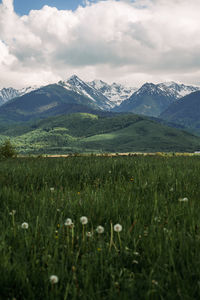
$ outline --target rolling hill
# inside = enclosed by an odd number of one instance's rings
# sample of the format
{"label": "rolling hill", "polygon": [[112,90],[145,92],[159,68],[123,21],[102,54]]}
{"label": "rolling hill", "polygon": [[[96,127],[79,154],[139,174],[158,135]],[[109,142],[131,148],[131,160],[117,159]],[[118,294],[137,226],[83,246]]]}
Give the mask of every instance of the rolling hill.
{"label": "rolling hill", "polygon": [[200,149],[200,138],[197,137],[187,132],[166,126],[146,117],[130,114],[119,115],[108,117],[99,116],[95,114],[81,113],[70,114],[51,117],[22,126],[6,128],[1,128],[0,135],[1,140],[8,138],[16,145],[17,149],[20,153],[54,153],[95,152],[131,152],[140,151],[147,152],[168,151],[175,152],[173,151],[192,152]]}

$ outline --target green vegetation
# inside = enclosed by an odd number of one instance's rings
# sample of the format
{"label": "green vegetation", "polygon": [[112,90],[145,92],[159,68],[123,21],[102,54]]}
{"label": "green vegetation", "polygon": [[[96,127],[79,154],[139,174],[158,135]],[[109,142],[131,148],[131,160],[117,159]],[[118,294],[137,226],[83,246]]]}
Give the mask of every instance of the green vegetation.
{"label": "green vegetation", "polygon": [[16,146],[18,153],[58,154],[73,153],[77,152],[82,153],[123,152],[133,152],[137,151],[150,152],[164,151],[189,152],[194,152],[200,148],[200,138],[181,130],[167,126],[149,118],[132,114],[125,114],[105,117],[87,113],[73,113],[75,114],[63,115],[49,118],[24,125],[17,124],[13,126],[3,126],[0,128],[1,140],[9,138]]}
{"label": "green vegetation", "polygon": [[9,140],[5,140],[3,144],[1,145],[0,146],[0,159],[11,158],[16,156],[17,154],[16,150],[15,149],[14,144],[13,146]]}
{"label": "green vegetation", "polygon": [[[200,299],[200,287],[199,283],[200,273],[200,224],[199,179],[200,157],[175,157],[149,156],[107,157],[82,157],[54,158],[19,158],[1,161],[0,176],[0,224],[1,228],[0,247],[0,299],[36,299],[40,300],[69,299],[142,299],[171,299]],[[116,232],[112,229],[116,223],[122,224],[122,232]],[[59,281],[54,284],[50,282],[50,275],[57,275]],[[80,223],[81,216],[86,216],[89,220],[85,226]],[[102,234],[95,232],[98,225],[105,227]],[[73,227],[70,222],[67,218],[72,218]]]}

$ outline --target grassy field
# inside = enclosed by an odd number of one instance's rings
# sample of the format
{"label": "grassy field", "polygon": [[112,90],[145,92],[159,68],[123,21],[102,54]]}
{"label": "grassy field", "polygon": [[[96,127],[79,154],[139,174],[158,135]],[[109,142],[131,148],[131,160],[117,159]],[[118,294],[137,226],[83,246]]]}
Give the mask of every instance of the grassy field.
{"label": "grassy field", "polygon": [[[171,299],[200,299],[200,191],[200,157],[165,157],[156,156],[98,157],[39,158],[19,158],[0,161],[0,226],[1,230],[0,241],[0,299],[44,299],[89,299],[93,300],[112,299]],[[85,225],[80,222],[81,216],[86,216],[89,220]],[[120,233],[114,230],[116,223],[123,227]]]}

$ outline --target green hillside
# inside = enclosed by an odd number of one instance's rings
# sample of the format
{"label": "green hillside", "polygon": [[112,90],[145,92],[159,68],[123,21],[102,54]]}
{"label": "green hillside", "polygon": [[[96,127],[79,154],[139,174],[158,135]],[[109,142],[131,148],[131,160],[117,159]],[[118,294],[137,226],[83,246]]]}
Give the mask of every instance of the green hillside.
{"label": "green hillside", "polygon": [[200,138],[184,131],[169,127],[159,123],[146,117],[130,114],[122,115],[118,115],[114,117],[101,117],[93,114],[85,113],[78,113],[69,115],[63,115],[42,120],[29,124],[7,128],[3,127],[0,130],[1,140],[9,137],[16,146],[17,150],[21,153],[47,153],[45,154],[84,152],[129,152],[142,151],[146,152],[169,151],[175,151],[192,152],[200,149]]}

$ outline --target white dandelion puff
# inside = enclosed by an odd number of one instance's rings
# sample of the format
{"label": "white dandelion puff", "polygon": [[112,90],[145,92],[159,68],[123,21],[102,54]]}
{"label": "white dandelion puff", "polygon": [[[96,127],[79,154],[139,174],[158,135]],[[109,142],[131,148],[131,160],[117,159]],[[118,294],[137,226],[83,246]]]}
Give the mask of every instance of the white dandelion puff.
{"label": "white dandelion puff", "polygon": [[58,283],[59,279],[58,280],[58,276],[54,275],[51,275],[49,279],[51,284],[55,284]]}
{"label": "white dandelion puff", "polygon": [[28,229],[29,225],[27,222],[25,222],[21,224],[21,228],[24,229]]}
{"label": "white dandelion puff", "polygon": [[53,192],[54,191],[54,187],[50,187],[50,191]]}
{"label": "white dandelion puff", "polygon": [[90,238],[94,235],[93,234],[92,232],[86,232],[86,236]]}
{"label": "white dandelion puff", "polygon": [[138,264],[138,261],[137,260],[133,260],[133,264]]}
{"label": "white dandelion puff", "polygon": [[114,231],[117,232],[121,232],[122,230],[122,225],[118,224],[115,224],[114,227]]}
{"label": "white dandelion puff", "polygon": [[80,219],[80,221],[82,225],[86,225],[88,222],[88,218],[86,216],[82,216]]}
{"label": "white dandelion puff", "polygon": [[72,218],[67,218],[65,221],[64,225],[66,226],[70,226],[74,224],[73,223],[71,219]]}
{"label": "white dandelion puff", "polygon": [[104,231],[104,227],[100,225],[96,228],[96,232],[99,234],[102,234]]}
{"label": "white dandelion puff", "polygon": [[186,197],[182,198],[179,198],[178,201],[181,202],[188,202],[188,198]]}
{"label": "white dandelion puff", "polygon": [[15,215],[16,211],[17,210],[11,210],[13,211],[9,212],[9,215]]}

